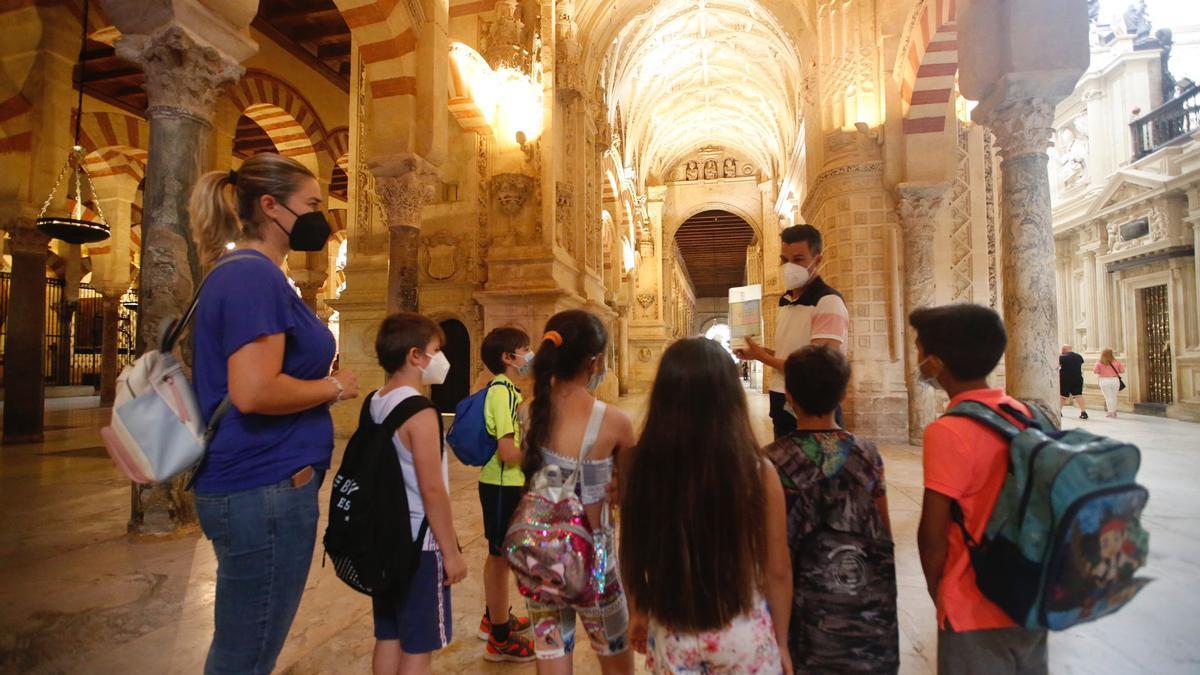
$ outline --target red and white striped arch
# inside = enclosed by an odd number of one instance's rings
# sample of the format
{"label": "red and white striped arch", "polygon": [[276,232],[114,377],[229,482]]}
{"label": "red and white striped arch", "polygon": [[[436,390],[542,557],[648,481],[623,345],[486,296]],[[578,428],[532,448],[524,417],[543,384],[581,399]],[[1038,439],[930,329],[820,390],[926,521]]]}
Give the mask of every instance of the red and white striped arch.
{"label": "red and white striped arch", "polygon": [[149,131],[147,123],[142,118],[122,113],[98,112],[86,112],[81,121],[80,143],[86,152],[85,165],[92,178],[127,175],[137,183],[144,178],[148,152]]}
{"label": "red and white striped arch", "polygon": [[420,12],[421,0],[335,0],[358,46],[360,57],[365,68],[372,98],[378,99],[396,96],[414,96],[416,92],[416,49],[417,35],[413,28],[413,12]]}
{"label": "red and white striped arch", "polygon": [[[261,70],[250,70],[229,92],[230,100],[236,108],[260,126],[268,135],[280,154],[294,158],[315,168],[319,163],[315,156],[319,147],[324,147],[326,131],[314,109],[304,96],[289,84]],[[326,164],[331,166],[336,156],[332,156]]]}
{"label": "red and white striped arch", "polygon": [[31,117],[32,107],[27,99],[20,93],[14,93],[0,103],[0,154],[29,152],[32,147],[32,140]]}
{"label": "red and white striped arch", "polygon": [[902,108],[904,115],[903,129],[905,134],[939,133],[945,130],[947,118],[952,112],[951,102],[956,90],[955,80],[958,69],[958,48],[956,26],[957,0],[924,0],[913,10],[918,13],[900,69],[901,81]]}

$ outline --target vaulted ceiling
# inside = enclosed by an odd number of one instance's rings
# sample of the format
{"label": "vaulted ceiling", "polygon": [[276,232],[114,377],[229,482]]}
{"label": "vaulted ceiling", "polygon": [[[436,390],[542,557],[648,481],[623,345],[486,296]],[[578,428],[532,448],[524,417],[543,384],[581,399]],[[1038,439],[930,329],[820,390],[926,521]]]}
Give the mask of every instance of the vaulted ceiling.
{"label": "vaulted ceiling", "polygon": [[624,124],[624,161],[639,168],[642,180],[660,173],[700,146],[715,144],[738,150],[770,174],[785,162],[800,125],[798,110],[801,87],[801,57],[789,31],[759,0],[661,0],[625,23],[610,44],[600,75],[609,97],[609,119]]}
{"label": "vaulted ceiling", "polygon": [[676,232],[675,238],[695,288],[696,297],[726,297],[729,288],[743,285],[745,281],[746,249],[754,239],[754,230],[741,217],[722,210],[711,210],[696,214],[684,222]]}

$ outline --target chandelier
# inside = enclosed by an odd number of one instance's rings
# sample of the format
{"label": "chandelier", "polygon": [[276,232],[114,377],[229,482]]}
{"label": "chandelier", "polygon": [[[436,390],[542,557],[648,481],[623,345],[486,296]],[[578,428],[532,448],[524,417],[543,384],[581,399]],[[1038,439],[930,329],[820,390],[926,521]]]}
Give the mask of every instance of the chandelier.
{"label": "chandelier", "polygon": [[[74,145],[62,169],[35,222],[38,229],[48,236],[73,244],[81,244],[98,242],[110,238],[110,229],[101,211],[94,187],[84,162],[84,149],[80,144],[86,65],[85,57],[90,0],[83,0],[83,16],[81,26],[81,43],[79,60],[78,103],[74,124]],[[68,198],[73,198],[73,206],[69,212],[61,215],[47,214],[65,178],[68,183]]]}

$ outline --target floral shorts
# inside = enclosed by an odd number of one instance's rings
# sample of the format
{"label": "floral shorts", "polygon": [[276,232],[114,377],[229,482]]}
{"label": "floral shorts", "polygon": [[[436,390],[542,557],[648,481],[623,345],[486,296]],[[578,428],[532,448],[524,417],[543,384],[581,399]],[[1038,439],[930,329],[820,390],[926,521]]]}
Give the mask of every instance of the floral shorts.
{"label": "floral shorts", "polygon": [[651,673],[660,674],[738,674],[777,675],[782,672],[781,657],[774,633],[773,624],[765,601],[759,598],[753,611],[737,618],[721,630],[696,634],[672,632],[651,619],[648,628],[648,637],[646,666]]}
{"label": "floral shorts", "polygon": [[576,615],[580,618],[595,653],[600,656],[608,656],[622,653],[628,649],[628,605],[618,577],[615,572],[610,572],[603,595],[595,604],[587,606],[550,606],[528,601],[527,606],[532,627],[535,652],[538,659],[553,659],[572,653],[575,645]]}

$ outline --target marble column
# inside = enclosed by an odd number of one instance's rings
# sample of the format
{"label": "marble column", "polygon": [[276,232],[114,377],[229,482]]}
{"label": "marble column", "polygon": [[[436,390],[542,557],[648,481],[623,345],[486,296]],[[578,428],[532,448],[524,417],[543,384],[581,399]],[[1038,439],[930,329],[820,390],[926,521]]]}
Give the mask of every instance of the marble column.
{"label": "marble column", "polygon": [[1054,420],[1059,418],[1058,394],[1056,384],[1058,346],[1056,325],[1054,247],[1052,228],[1047,149],[1051,141],[1054,106],[1042,98],[1018,100],[992,113],[989,121],[1000,147],[1002,178],[1001,238],[1004,319],[1008,330],[1008,344],[1005,355],[1007,391],[1014,397],[1040,405]]}
{"label": "marble column", "polygon": [[[293,251],[287,257],[289,275],[300,291],[302,298],[307,306],[320,316],[326,309],[318,295],[321,289],[329,279],[329,255],[327,250],[312,252],[305,252]],[[331,238],[331,242],[336,243],[336,239]]]}
{"label": "marble column", "polygon": [[201,173],[209,168],[213,129],[212,118],[216,101],[223,88],[236,82],[245,70],[236,62],[214,48],[198,42],[182,27],[171,25],[150,34],[128,34],[116,44],[119,57],[140,65],[146,74],[145,90],[149,100],[150,143],[143,199],[142,260],[139,294],[139,352],[158,347],[164,327],[185,310],[202,272],[192,236],[187,207],[191,189]]}
{"label": "marble column", "polygon": [[[933,305],[935,296],[934,271],[934,238],[936,230],[936,220],[947,187],[946,183],[903,183],[898,186],[899,196],[899,210],[902,223],[905,259],[904,276],[905,326],[909,315],[916,309]],[[921,445],[925,427],[935,419],[938,413],[935,391],[920,381],[915,335],[905,341],[906,369],[906,385],[908,393],[908,439],[910,444]]]}
{"label": "marble column", "polygon": [[5,402],[3,416],[3,438],[6,443],[39,441],[43,439],[46,294],[45,271],[49,239],[31,226],[13,223],[9,228],[12,269],[9,290],[9,304],[6,318],[7,334],[5,347],[4,376]]}
{"label": "marble column", "polygon": [[114,402],[118,372],[119,329],[121,300],[124,291],[101,291],[102,319],[102,334],[100,400],[101,406],[110,406]]}
{"label": "marble column", "polygon": [[388,311],[419,311],[418,288],[419,240],[422,208],[433,200],[435,183],[437,179],[436,169],[421,157],[409,153],[377,160],[371,164],[375,180],[376,193],[383,207],[389,234]]}
{"label": "marble column", "polygon": [[618,349],[617,354],[619,387],[618,391],[620,396],[626,395],[629,391],[630,364],[629,341],[629,306],[620,303],[616,308],[617,313]]}
{"label": "marble column", "polygon": [[1096,294],[1096,253],[1093,249],[1081,251],[1083,263],[1085,297],[1078,299],[1082,303],[1085,314],[1085,329],[1086,333],[1085,342],[1081,347],[1088,352],[1097,351],[1102,348],[1098,339],[1098,323]]}

